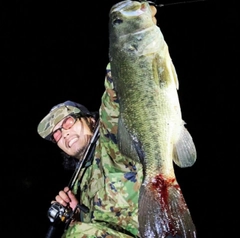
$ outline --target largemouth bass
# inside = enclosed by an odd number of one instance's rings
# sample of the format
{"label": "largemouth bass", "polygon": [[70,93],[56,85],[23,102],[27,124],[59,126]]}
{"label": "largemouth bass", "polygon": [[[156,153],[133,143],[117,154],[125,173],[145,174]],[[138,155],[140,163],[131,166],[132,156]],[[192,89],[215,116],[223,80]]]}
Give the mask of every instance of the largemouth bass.
{"label": "largemouth bass", "polygon": [[139,196],[139,230],[141,238],[150,238],[154,237],[167,238],[173,237],[196,238],[196,230],[189,210],[175,175],[173,162],[180,167],[190,167],[196,162],[196,149],[190,133],[185,127],[185,123],[182,118],[177,90],[179,86],[177,74],[169,53],[168,47],[159,27],[153,22],[149,3],[145,1],[140,2],[127,0],[113,5],[109,14],[109,57],[113,81],[119,101],[120,113],[118,124],[118,144],[121,152],[134,160],[142,162],[143,168],[143,180]]}

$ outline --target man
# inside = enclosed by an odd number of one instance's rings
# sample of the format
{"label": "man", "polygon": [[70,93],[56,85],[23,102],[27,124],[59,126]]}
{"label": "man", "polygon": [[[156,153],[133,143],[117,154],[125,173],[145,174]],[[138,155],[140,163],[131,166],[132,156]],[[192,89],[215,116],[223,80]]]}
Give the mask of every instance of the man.
{"label": "man", "polygon": [[[77,180],[72,188],[66,187],[55,197],[56,202],[62,206],[70,208],[76,212],[68,228],[64,233],[62,237],[82,237],[86,238],[105,237],[119,237],[117,238],[139,237],[138,224],[138,203],[139,191],[142,180],[142,165],[121,154],[119,151],[116,138],[119,112],[119,107],[113,86],[111,76],[111,71],[108,64],[105,80],[105,91],[102,97],[102,101],[99,112],[99,123],[98,120],[98,115],[89,111],[82,105],[71,101],[67,101],[52,108],[48,115],[46,115],[38,125],[38,132],[40,136],[47,140],[53,141],[64,153],[81,161],[98,124],[100,125],[100,135],[96,143],[96,147],[93,156],[83,163]],[[151,5],[153,20],[156,24],[156,8]],[[81,208],[86,208],[85,212]]]}
{"label": "man", "polygon": [[[102,104],[100,108],[100,136],[97,142],[96,148],[92,162],[89,166],[83,166],[79,175],[79,179],[75,184],[72,191],[67,187],[56,196],[55,201],[65,207],[69,206],[73,211],[79,202],[90,210],[86,213],[79,210],[70,225],[63,237],[134,237],[138,235],[138,220],[137,218],[139,189],[141,184],[142,176],[142,166],[120,154],[117,146],[116,137],[118,118],[118,104],[116,99],[116,95],[112,87],[111,73],[108,67],[105,84],[106,90],[102,97]],[[76,158],[81,159],[84,151],[91,139],[97,120],[84,106],[71,101],[67,101],[54,107],[44,119],[39,123],[38,132],[42,137],[57,144],[60,149],[67,154]],[[77,199],[75,195],[80,191],[80,199]]]}

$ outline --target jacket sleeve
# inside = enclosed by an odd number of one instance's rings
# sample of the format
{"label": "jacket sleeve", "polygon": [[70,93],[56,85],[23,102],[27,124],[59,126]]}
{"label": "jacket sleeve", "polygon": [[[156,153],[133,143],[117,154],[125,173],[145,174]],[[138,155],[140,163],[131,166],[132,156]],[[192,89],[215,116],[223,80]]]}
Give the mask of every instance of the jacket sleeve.
{"label": "jacket sleeve", "polygon": [[110,64],[108,64],[106,70],[106,74],[104,83],[105,89],[105,91],[102,96],[101,105],[99,112],[100,112],[101,123],[102,125],[101,126],[105,129],[102,133],[109,133],[113,135],[113,137],[116,136],[117,132],[117,126],[119,114],[119,105],[116,92],[114,88],[113,82],[111,74]]}

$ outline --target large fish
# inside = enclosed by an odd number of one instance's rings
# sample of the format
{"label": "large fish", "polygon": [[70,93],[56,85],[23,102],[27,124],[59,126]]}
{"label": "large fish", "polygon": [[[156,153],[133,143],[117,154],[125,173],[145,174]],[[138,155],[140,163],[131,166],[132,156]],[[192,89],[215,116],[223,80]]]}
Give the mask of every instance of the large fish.
{"label": "large fish", "polygon": [[196,160],[196,151],[195,146],[182,118],[178,95],[178,78],[166,43],[159,27],[153,21],[149,4],[146,0],[141,2],[126,0],[113,5],[109,14],[109,57],[113,81],[118,96],[120,108],[120,115],[118,125],[118,141],[121,152],[135,160],[139,161],[143,164],[144,177],[139,196],[139,230],[142,238],[150,238],[154,237],[167,238],[173,237],[177,238],[196,237],[196,230],[190,213],[175,175],[173,162],[180,167],[188,167],[193,165]]}

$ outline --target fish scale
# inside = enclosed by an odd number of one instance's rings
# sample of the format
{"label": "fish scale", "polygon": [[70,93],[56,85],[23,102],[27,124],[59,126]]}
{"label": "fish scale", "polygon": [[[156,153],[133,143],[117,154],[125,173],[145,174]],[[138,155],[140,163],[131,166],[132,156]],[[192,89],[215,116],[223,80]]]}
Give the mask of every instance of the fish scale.
{"label": "fish scale", "polygon": [[196,150],[191,136],[185,127],[185,123],[182,119],[181,111],[177,92],[178,88],[178,78],[165,41],[159,27],[153,23],[149,2],[144,1],[140,2],[127,0],[116,4],[111,8],[109,16],[109,57],[113,81],[119,101],[119,115],[117,139],[120,151],[125,155],[143,164],[143,180],[139,196],[139,231],[142,238],[156,237],[167,238],[176,237],[196,238],[196,229],[174,172],[173,162],[180,167],[190,167],[196,162]]}

